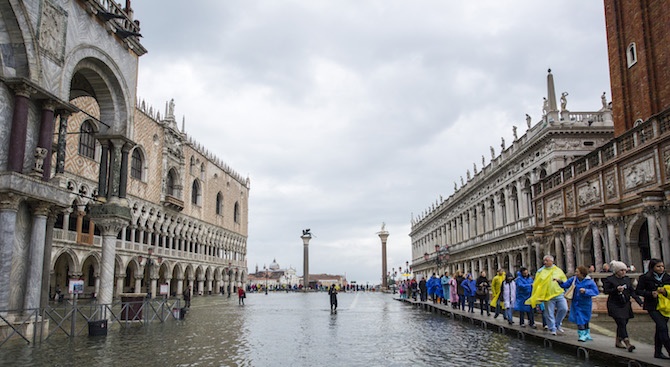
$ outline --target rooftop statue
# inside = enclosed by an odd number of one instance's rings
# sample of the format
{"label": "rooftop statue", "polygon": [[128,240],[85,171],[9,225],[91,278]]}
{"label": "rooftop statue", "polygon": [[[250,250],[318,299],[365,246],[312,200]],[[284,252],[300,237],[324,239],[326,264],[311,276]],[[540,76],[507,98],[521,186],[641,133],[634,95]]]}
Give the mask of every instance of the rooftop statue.
{"label": "rooftop statue", "polygon": [[528,129],[532,128],[531,127],[531,121],[532,119],[530,115],[528,114],[526,114],[526,121]]}
{"label": "rooftop statue", "polygon": [[561,95],[560,102],[561,100],[561,111],[566,111],[567,103],[567,98],[565,98],[569,95],[568,92],[563,92]]}

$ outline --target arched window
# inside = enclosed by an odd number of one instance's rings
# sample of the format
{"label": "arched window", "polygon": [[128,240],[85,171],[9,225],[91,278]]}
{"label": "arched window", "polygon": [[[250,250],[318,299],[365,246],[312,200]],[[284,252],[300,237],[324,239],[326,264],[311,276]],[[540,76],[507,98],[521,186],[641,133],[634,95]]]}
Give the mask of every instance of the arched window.
{"label": "arched window", "polygon": [[218,215],[222,215],[223,213],[223,196],[221,192],[220,191],[217,195],[216,200],[216,214]]}
{"label": "arched window", "polygon": [[239,223],[240,217],[239,219],[240,213],[240,207],[238,202],[236,202],[234,206],[234,221],[235,223]]}
{"label": "arched window", "polygon": [[89,120],[83,122],[80,128],[79,154],[88,158],[93,159],[95,158],[95,145],[94,128]]}
{"label": "arched window", "polygon": [[175,197],[177,196],[175,191],[176,178],[176,174],[174,170],[175,169],[171,169],[168,174],[166,182],[166,194]]}
{"label": "arched window", "polygon": [[133,151],[131,159],[131,178],[142,180],[143,172],[143,158],[140,149],[136,148]]}
{"label": "arched window", "polygon": [[201,195],[200,185],[198,182],[198,180],[194,180],[192,185],[191,200],[192,204],[199,205],[200,205],[200,201]]}

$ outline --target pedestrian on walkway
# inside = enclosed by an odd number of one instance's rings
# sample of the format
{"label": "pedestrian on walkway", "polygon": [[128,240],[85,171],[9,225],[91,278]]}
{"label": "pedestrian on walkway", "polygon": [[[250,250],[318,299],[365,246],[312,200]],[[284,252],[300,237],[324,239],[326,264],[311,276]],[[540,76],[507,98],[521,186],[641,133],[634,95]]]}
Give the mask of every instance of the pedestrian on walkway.
{"label": "pedestrian on walkway", "polygon": [[445,305],[449,304],[450,296],[450,282],[451,278],[449,275],[448,271],[445,271],[444,275],[441,278],[441,285],[443,289],[443,293],[444,297],[443,302]]}
{"label": "pedestrian on walkway", "polygon": [[457,280],[457,290],[459,298],[459,302],[461,310],[465,311],[466,301],[467,301],[467,297],[465,294],[465,290],[463,287],[463,282],[465,279],[460,269],[457,273],[456,282]]}
{"label": "pedestrian on walkway", "polygon": [[615,348],[624,348],[631,352],[636,348],[630,342],[627,331],[627,326],[628,320],[634,317],[630,300],[631,296],[641,307],[643,303],[639,296],[634,291],[631,280],[626,274],[627,270],[626,264],[620,261],[612,260],[610,269],[614,273],[603,280],[603,292],[608,295],[607,304],[608,315],[613,318],[617,326],[615,344]]}
{"label": "pedestrian on walkway", "polygon": [[476,281],[473,279],[472,274],[468,273],[465,279],[461,284],[464,290],[465,297],[467,298],[468,306],[468,312],[474,313],[474,307],[476,292]]}
{"label": "pedestrian on walkway", "polygon": [[417,297],[418,287],[418,285],[415,278],[412,278],[409,284],[410,289],[413,300],[416,301]]}
{"label": "pedestrian on walkway", "polygon": [[435,273],[433,273],[430,279],[426,283],[428,295],[431,299],[433,304],[437,303],[437,292],[438,288],[441,288],[440,280],[437,277]]}
{"label": "pedestrian on walkway", "polygon": [[482,316],[485,310],[488,316],[490,316],[490,308],[489,297],[490,285],[489,281],[486,276],[486,271],[481,271],[479,276],[476,282],[476,298],[479,299],[480,305],[480,313]]}
{"label": "pedestrian on walkway", "polygon": [[[491,303],[495,306],[495,311],[494,318],[496,318],[501,314],[504,307],[502,303],[502,298],[500,297],[501,293],[501,288],[502,284],[505,279],[505,272],[501,267],[497,272],[496,276],[493,277],[491,285],[492,295]],[[506,316],[503,312],[503,317],[506,318]]]}
{"label": "pedestrian on walkway", "polygon": [[524,304],[530,296],[532,291],[532,286],[533,280],[527,268],[523,267],[517,272],[517,277],[515,281],[516,285],[516,299],[514,307],[514,310],[519,312],[519,322],[521,327],[525,327],[524,320],[524,316],[527,316],[529,326],[534,329],[536,328],[534,318],[534,312],[532,306]]}
{"label": "pedestrian on walkway", "polygon": [[670,276],[666,273],[663,261],[659,259],[651,259],[649,263],[649,270],[639,278],[638,286],[636,291],[638,295],[644,297],[644,303],[643,307],[649,314],[655,324],[654,349],[654,357],[661,359],[670,359],[670,357],[663,354],[662,349],[665,348],[670,354],[670,337],[668,334],[668,317],[664,316],[657,308],[659,295],[668,296],[668,292],[663,287],[670,284]]}
{"label": "pedestrian on walkway", "polygon": [[422,278],[419,282],[420,297],[420,301],[423,302],[427,301],[427,286],[425,278],[422,277]]}
{"label": "pedestrian on walkway", "polygon": [[568,320],[578,325],[578,341],[584,342],[592,339],[590,335],[590,329],[589,324],[592,313],[592,297],[596,296],[600,293],[596,284],[589,275],[589,270],[584,266],[578,266],[575,272],[575,275],[566,281],[558,281],[559,285],[564,289],[569,289],[574,283],[574,291]]}
{"label": "pedestrian on walkway", "polygon": [[562,322],[566,315],[568,309],[566,300],[564,297],[564,289],[559,286],[558,281],[564,282],[568,279],[562,269],[555,265],[553,256],[549,255],[545,255],[543,259],[543,266],[537,272],[533,284],[531,296],[525,303],[535,307],[539,302],[544,302],[544,313],[546,317],[547,326],[552,335],[557,335],[557,333],[564,333],[562,326]]}
{"label": "pedestrian on walkway", "polygon": [[450,284],[449,288],[450,292],[450,298],[452,309],[458,309],[459,301],[459,297],[458,290],[459,286],[455,277],[450,278]]}
{"label": "pedestrian on walkway", "polygon": [[502,297],[505,310],[506,319],[509,325],[513,325],[513,315],[514,305],[516,298],[516,284],[514,281],[514,277],[511,273],[506,275],[506,280],[502,283],[501,290]]}
{"label": "pedestrian on walkway", "polygon": [[188,285],[186,289],[183,293],[183,297],[185,304],[185,308],[190,308],[191,304],[191,287],[189,286]]}

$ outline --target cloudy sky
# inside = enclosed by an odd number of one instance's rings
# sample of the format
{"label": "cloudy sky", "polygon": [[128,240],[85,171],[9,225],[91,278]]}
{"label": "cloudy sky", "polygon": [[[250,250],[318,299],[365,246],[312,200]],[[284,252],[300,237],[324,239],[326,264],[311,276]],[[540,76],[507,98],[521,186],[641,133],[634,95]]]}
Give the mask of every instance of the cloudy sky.
{"label": "cloudy sky", "polygon": [[568,109],[575,111],[599,110],[602,91],[610,92],[603,4],[599,1],[568,0],[554,1],[483,1],[315,0],[271,1],[240,0],[134,1],[135,18],[141,21],[142,44],[150,51],[140,59],[138,96],[161,110],[174,97],[178,119],[185,115],[187,133],[213,151],[239,173],[251,178],[248,249],[249,272],[275,260],[283,267],[292,266],[302,275],[302,253],[301,230],[310,227],[314,236],[310,245],[310,273],[346,274],[350,281],[377,283],[381,280],[381,245],[376,234],[384,221],[388,232],[388,269],[411,261],[410,221],[442,196],[446,198],[454,193],[454,183],[476,164],[480,168],[482,155],[490,159],[489,145],[499,154],[501,137],[511,143],[513,125],[519,126],[519,136],[526,132],[525,113],[539,121],[548,68],[552,68],[558,93],[568,91]]}

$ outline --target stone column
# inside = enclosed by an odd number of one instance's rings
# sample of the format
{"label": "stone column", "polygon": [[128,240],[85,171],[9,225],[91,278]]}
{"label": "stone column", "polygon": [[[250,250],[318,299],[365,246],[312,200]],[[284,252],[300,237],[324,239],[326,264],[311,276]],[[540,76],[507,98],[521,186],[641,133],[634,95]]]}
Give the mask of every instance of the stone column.
{"label": "stone column", "polygon": [[[481,272],[482,270],[486,270],[484,268],[483,262],[483,259],[481,257],[477,260],[478,262],[478,271]],[[488,277],[488,273],[487,271],[487,275]]]}
{"label": "stone column", "polygon": [[178,274],[177,279],[177,297],[181,297],[183,294],[183,285],[184,281],[183,276],[184,275]]}
{"label": "stone column", "polygon": [[658,223],[660,228],[661,239],[662,259],[670,259],[670,235],[668,227],[668,213],[666,207],[661,207],[658,213],[659,219]]}
{"label": "stone column", "polygon": [[544,254],[542,253],[541,249],[541,245],[538,239],[536,237],[533,242],[533,246],[535,251],[535,269],[538,270],[542,265],[543,264],[542,259]]}
{"label": "stone column", "polygon": [[309,242],[311,238],[311,234],[308,230],[304,230],[301,238],[303,241],[303,273],[304,271],[303,280],[303,291],[307,291],[309,288]]}
{"label": "stone column", "polygon": [[514,268],[515,262],[514,260],[515,256],[513,252],[509,251],[507,252],[508,262],[508,274],[514,274]]}
{"label": "stone column", "polygon": [[602,252],[602,241],[600,231],[600,222],[592,221],[591,226],[593,241],[593,248],[595,261],[595,265],[596,271],[601,271],[603,263]]}
{"label": "stone column", "polygon": [[98,199],[102,201],[106,201],[107,194],[107,190],[109,162],[109,149],[110,143],[106,140],[100,140],[101,148],[101,157],[99,170],[98,181]]}
{"label": "stone column", "polygon": [[[10,275],[12,264],[16,225],[17,214],[20,198],[14,194],[10,193],[1,193],[0,196],[0,310],[9,310],[10,295],[12,286],[10,282]],[[7,314],[3,312],[0,315],[4,316]]]}
{"label": "stone column", "polygon": [[[144,278],[143,273],[141,274],[135,274],[135,276],[134,293],[142,293],[142,281]],[[147,287],[148,289],[148,284]]]}
{"label": "stone column", "polygon": [[100,280],[99,271],[94,273],[94,291],[96,299],[99,293],[100,284]]}
{"label": "stone column", "polygon": [[563,249],[561,240],[561,236],[563,231],[562,226],[560,230],[555,230],[554,242],[555,254],[555,264],[559,266],[561,269],[565,269],[564,264],[563,266],[564,261],[563,254]]}
{"label": "stone column", "polygon": [[388,290],[387,267],[387,254],[386,249],[387,239],[389,235],[389,232],[385,230],[385,226],[383,223],[381,231],[377,233],[381,241],[382,263],[382,267],[381,271],[382,275],[381,279],[382,281],[382,291]]}
{"label": "stone column", "polygon": [[657,226],[656,213],[658,210],[658,208],[654,206],[648,206],[644,208],[644,213],[647,220],[650,246],[651,258],[661,259],[662,257],[661,248],[659,243],[659,239]]}
{"label": "stone column", "polygon": [[70,115],[70,111],[60,110],[59,113],[59,123],[58,142],[57,149],[56,170],[56,174],[63,174],[64,170],[66,150],[67,136],[67,127],[68,119]]}
{"label": "stone column", "polygon": [[42,275],[44,256],[44,250],[46,235],[46,230],[47,216],[49,212],[49,206],[42,204],[38,204],[33,210],[32,226],[30,239],[29,262],[29,266],[27,269],[26,290],[24,296],[24,310],[31,310],[39,308],[40,304],[42,285]]}
{"label": "stone column", "polygon": [[116,239],[119,232],[123,227],[128,225],[131,218],[130,210],[127,206],[123,206],[116,203],[109,203],[105,204],[91,206],[90,211],[90,217],[97,223],[102,235],[102,246],[100,278],[100,293],[98,299],[98,303],[102,305],[111,304],[113,299],[115,266]]}
{"label": "stone column", "polygon": [[[621,255],[621,260],[625,263],[630,266],[632,263],[632,254],[630,253],[631,249],[628,245],[626,240],[625,225],[625,221],[622,216],[617,223],[619,230],[619,239]],[[641,272],[643,270],[640,263],[638,266]]]}
{"label": "stone column", "polygon": [[49,211],[46,224],[45,240],[44,245],[44,254],[42,272],[42,286],[40,300],[40,308],[44,308],[48,304],[50,296],[51,265],[51,259],[54,227],[56,220],[56,213],[53,211]]}
{"label": "stone column", "polygon": [[51,176],[51,157],[53,141],[54,123],[54,103],[50,99],[43,102],[38,144],[37,145],[38,148],[44,149],[45,156],[40,162],[36,162],[36,168],[39,164],[42,168],[42,181],[48,181]]}
{"label": "stone column", "polygon": [[530,190],[527,188],[522,188],[521,191],[521,197],[519,207],[520,216],[521,218],[525,218],[529,217],[530,214],[528,209],[529,205],[528,201],[529,195]]}
{"label": "stone column", "polygon": [[572,274],[575,270],[576,267],[575,264],[573,246],[573,239],[574,229],[569,227],[565,229],[565,235],[566,257],[567,258],[566,265],[566,274]]}
{"label": "stone column", "polygon": [[13,114],[9,139],[8,160],[7,170],[15,172],[23,173],[24,160],[26,144],[30,96],[35,91],[27,85],[22,84],[14,87],[15,90]]}
{"label": "stone column", "polygon": [[487,274],[489,278],[493,278],[492,277],[495,272],[495,271],[493,268],[493,263],[491,255],[486,257],[487,269]]}
{"label": "stone column", "polygon": [[607,231],[608,235],[607,237],[608,243],[606,255],[606,262],[610,262],[613,260],[620,260],[620,257],[618,255],[618,251],[616,242],[616,238],[615,225],[618,219],[614,217],[608,217],[604,220],[607,226]]}
{"label": "stone column", "polygon": [[[123,291],[124,284],[125,278],[125,273],[118,273],[115,275],[116,279],[116,293],[117,295],[124,292]],[[97,289],[98,296],[100,293],[100,289],[98,285],[98,291]],[[99,276],[97,280],[99,284],[99,281],[100,277]],[[99,295],[98,297],[98,302],[99,300]]]}

